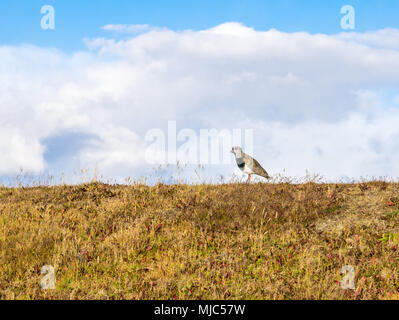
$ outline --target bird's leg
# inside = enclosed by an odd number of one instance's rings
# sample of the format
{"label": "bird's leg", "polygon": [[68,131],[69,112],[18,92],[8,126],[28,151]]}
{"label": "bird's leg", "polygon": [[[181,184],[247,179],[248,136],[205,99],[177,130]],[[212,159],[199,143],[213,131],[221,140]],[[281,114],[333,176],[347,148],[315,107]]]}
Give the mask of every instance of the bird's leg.
{"label": "bird's leg", "polygon": [[250,182],[251,174],[248,174],[248,178],[247,182]]}

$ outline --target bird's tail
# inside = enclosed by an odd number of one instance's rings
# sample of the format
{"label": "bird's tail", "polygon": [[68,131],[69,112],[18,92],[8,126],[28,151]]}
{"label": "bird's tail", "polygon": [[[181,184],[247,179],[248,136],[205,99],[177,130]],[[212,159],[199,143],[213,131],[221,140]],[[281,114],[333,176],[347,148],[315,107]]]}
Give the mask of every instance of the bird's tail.
{"label": "bird's tail", "polygon": [[271,178],[266,171],[265,173],[261,175],[263,177],[267,179],[271,179]]}

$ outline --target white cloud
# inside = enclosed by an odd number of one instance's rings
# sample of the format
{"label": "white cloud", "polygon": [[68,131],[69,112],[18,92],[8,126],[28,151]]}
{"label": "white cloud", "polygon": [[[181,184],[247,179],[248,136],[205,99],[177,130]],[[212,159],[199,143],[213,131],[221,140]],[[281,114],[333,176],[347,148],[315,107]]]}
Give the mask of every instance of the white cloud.
{"label": "white cloud", "polygon": [[145,24],[135,24],[131,25],[121,24],[108,24],[100,28],[105,31],[109,31],[125,33],[136,33],[147,32],[153,30],[162,30],[162,28],[154,27],[149,26],[151,25]]}
{"label": "white cloud", "polygon": [[[330,178],[382,175],[399,176],[398,156],[399,118],[398,110],[388,108],[396,105],[399,88],[399,30],[387,29],[374,32],[332,35],[280,32],[276,30],[257,31],[237,23],[226,23],[207,30],[197,31],[187,30],[179,32],[163,29],[155,29],[146,25],[107,25],[102,28],[108,31],[141,33],[132,38],[121,40],[103,38],[86,40],[89,50],[69,55],[58,51],[28,46],[0,46],[0,130],[0,174],[14,173],[21,167],[38,172],[50,165],[46,160],[46,139],[62,132],[79,132],[95,137],[87,142],[72,154],[83,168],[98,165],[100,171],[115,177],[141,174],[152,165],[145,165],[145,134],[149,129],[158,128],[165,131],[168,120],[176,120],[178,129],[243,128],[254,128],[255,155],[271,173],[280,172],[284,168],[293,175],[304,175],[306,170],[316,171]],[[233,164],[211,168],[210,173],[229,176],[235,169]],[[390,106],[379,93],[386,87],[395,92]],[[55,158],[57,152],[47,149]]]}
{"label": "white cloud", "polygon": [[142,166],[145,160],[143,152],[145,145],[141,139],[137,135],[127,128],[109,126],[103,128],[102,132],[97,132],[98,135],[98,139],[93,139],[81,153],[80,156],[82,166],[88,168],[92,167],[94,163],[101,172],[110,176],[116,172],[109,171],[109,168],[115,169],[121,166],[127,168],[137,166]]}
{"label": "white cloud", "polygon": [[337,38],[350,42],[355,42],[366,45],[371,47],[383,49],[388,49],[399,50],[399,30],[392,28],[386,28],[379,30],[375,31],[371,31],[363,33],[349,32],[344,32],[337,35]]}
{"label": "white cloud", "polygon": [[5,174],[18,172],[21,169],[32,171],[40,171],[44,169],[43,154],[44,149],[36,139],[30,139],[27,135],[22,132],[18,132],[15,128],[0,128],[0,148],[2,156],[0,158],[0,163],[1,173]]}

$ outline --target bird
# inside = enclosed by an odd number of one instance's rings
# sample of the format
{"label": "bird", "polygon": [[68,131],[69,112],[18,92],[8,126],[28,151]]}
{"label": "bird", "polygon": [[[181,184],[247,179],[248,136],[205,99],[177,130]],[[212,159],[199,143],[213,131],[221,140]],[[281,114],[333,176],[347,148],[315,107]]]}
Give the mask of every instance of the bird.
{"label": "bird", "polygon": [[233,147],[231,151],[235,156],[237,165],[244,173],[248,174],[248,178],[247,182],[249,182],[251,178],[251,175],[254,174],[261,176],[267,179],[271,179],[269,175],[266,171],[259,163],[257,160],[248,155],[243,152],[241,147],[236,146],[234,147]]}

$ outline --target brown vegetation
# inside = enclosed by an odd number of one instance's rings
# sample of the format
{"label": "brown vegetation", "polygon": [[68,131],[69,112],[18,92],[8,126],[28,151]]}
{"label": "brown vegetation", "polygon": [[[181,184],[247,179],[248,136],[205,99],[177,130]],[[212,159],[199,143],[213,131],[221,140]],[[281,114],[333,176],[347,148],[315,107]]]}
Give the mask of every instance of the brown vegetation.
{"label": "brown vegetation", "polygon": [[[152,187],[143,185],[122,186],[93,183],[75,186],[0,188],[0,297],[6,299],[399,299],[399,184],[376,181],[356,184],[282,183],[268,184],[176,185],[158,184]],[[40,285],[42,266],[47,264],[55,267],[55,289],[43,290]],[[340,282],[343,276],[340,269],[345,265],[352,265],[355,270],[355,290],[341,289]]]}

